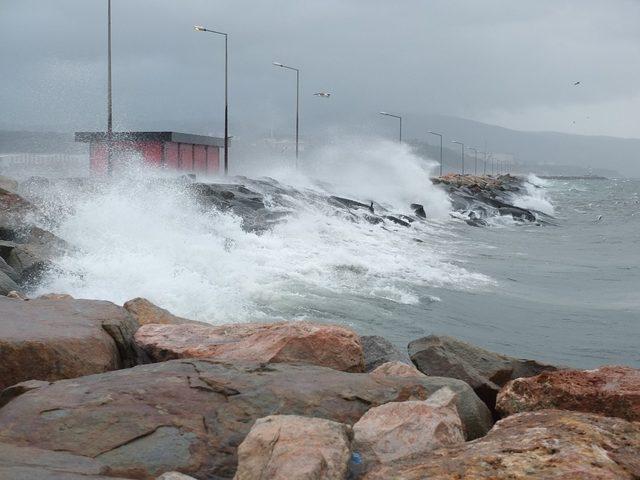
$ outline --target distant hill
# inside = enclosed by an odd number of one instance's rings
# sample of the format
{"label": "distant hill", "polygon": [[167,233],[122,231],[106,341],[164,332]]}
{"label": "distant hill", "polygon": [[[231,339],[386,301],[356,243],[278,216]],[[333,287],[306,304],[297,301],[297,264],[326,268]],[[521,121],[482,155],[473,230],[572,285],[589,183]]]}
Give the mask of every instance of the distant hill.
{"label": "distant hill", "polygon": [[[445,134],[445,147],[453,139],[463,141],[466,145],[480,149],[484,148],[485,140],[489,151],[515,154],[517,161],[542,170],[538,173],[569,175],[574,174],[584,174],[588,172],[611,176],[618,172],[625,176],[640,178],[640,139],[630,139],[602,136],[590,136],[576,135],[553,132],[535,132],[519,131],[460,118],[437,115],[407,117],[407,124],[414,122],[427,128],[423,130],[433,130]],[[431,144],[436,145],[438,138],[428,139]],[[419,142],[424,142],[427,136],[422,136]],[[454,149],[448,155],[455,155]]]}

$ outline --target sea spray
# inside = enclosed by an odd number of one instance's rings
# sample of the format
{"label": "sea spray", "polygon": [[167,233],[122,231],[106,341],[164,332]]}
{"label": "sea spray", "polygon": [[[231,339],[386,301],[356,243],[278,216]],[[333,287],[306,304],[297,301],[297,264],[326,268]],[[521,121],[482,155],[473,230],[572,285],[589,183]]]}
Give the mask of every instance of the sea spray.
{"label": "sea spray", "polygon": [[[202,205],[183,181],[164,179],[157,171],[131,167],[122,171],[110,182],[95,181],[76,187],[66,184],[62,191],[52,192],[43,208],[56,212],[57,222],[47,227],[78,248],[59,260],[60,269],[49,273],[36,293],[55,291],[83,298],[107,299],[120,304],[133,297],[142,296],[179,315],[216,323],[254,320],[307,318],[348,319],[356,308],[384,308],[387,303],[429,303],[433,299],[420,296],[420,286],[444,286],[455,289],[480,288],[492,283],[487,276],[467,271],[462,265],[458,242],[444,222],[416,222],[407,228],[392,223],[376,225],[346,216],[324,201],[331,192],[317,187],[319,180],[307,178],[305,190],[270,180],[280,193],[267,199],[269,209],[288,212],[282,220],[261,233],[247,231],[240,216]],[[391,189],[376,185],[374,176],[367,180],[370,194],[379,193],[380,202],[390,206],[403,200]],[[424,192],[422,199],[428,212],[433,209]],[[249,187],[259,190],[260,183],[246,180]],[[394,185],[394,179],[387,177],[385,182]],[[335,191],[347,191],[344,184]],[[435,189],[430,183],[423,190]],[[231,178],[226,182],[244,182]],[[355,199],[365,194],[361,189]]]}

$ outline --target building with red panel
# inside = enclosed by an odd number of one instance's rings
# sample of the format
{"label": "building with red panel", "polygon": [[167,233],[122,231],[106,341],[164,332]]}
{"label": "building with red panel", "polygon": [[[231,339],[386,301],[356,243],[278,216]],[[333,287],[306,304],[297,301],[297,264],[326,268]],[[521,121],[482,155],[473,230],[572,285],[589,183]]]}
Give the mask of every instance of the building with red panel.
{"label": "building with red panel", "polygon": [[[222,138],[171,132],[113,132],[111,139],[111,168],[117,167],[122,158],[139,157],[145,165],[190,173],[215,174],[220,171],[220,149],[225,145]],[[76,142],[89,143],[90,151],[90,169],[93,174],[106,174],[109,170],[109,138],[107,132],[76,132],[75,137]]]}

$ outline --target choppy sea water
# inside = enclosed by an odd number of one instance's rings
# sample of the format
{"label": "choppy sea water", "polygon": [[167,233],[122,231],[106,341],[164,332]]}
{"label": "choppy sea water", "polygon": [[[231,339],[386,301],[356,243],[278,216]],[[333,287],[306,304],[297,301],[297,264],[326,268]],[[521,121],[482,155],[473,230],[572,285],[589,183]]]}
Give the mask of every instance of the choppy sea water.
{"label": "choppy sea water", "polygon": [[[430,183],[431,167],[405,151],[401,162],[390,165],[383,153],[371,176],[363,177],[362,167],[341,169],[339,176],[328,177],[321,172],[274,174],[279,180],[231,179],[263,194],[269,208],[284,219],[264,232],[247,232],[241,217],[203,207],[178,186],[152,180],[153,174],[138,171],[108,185],[77,189],[67,185],[38,196],[41,207],[54,213],[55,222],[46,226],[78,248],[60,261],[62,269],[47,276],[36,292],[67,292],[77,297],[107,299],[119,303],[140,295],[180,315],[214,323],[300,319],[343,323],[363,334],[384,335],[403,349],[410,340],[432,333],[451,335],[498,352],[585,368],[614,363],[640,366],[640,182],[627,180],[544,181],[531,177],[527,192],[514,199],[517,204],[555,215],[556,225],[541,226],[497,219],[488,228],[476,228],[449,216],[447,196]],[[430,220],[407,227],[390,224],[374,225],[328,206],[324,200],[329,194],[338,194],[366,202],[374,201],[390,210],[409,213],[409,203],[424,203]]]}

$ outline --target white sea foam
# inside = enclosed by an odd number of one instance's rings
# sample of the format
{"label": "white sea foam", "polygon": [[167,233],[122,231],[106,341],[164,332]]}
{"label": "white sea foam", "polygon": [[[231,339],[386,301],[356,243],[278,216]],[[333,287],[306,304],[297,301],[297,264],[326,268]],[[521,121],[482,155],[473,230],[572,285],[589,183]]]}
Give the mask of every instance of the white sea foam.
{"label": "white sea foam", "polygon": [[514,205],[518,207],[542,212],[549,215],[554,215],[554,208],[547,196],[545,186],[548,186],[548,181],[530,174],[524,184],[525,188],[525,193],[514,196]]}
{"label": "white sea foam", "polygon": [[[242,230],[242,219],[232,214],[204,208],[178,183],[155,181],[158,172],[130,169],[121,173],[116,181],[78,190],[65,187],[62,198],[43,207],[68,212],[60,216],[58,224],[49,228],[79,249],[60,260],[62,271],[49,274],[37,293],[53,291],[68,293],[76,297],[108,299],[120,304],[133,297],[142,296],[180,315],[216,323],[265,318],[309,317],[304,305],[309,302],[331,311],[331,299],[337,296],[374,299],[410,304],[421,301],[414,287],[435,286],[463,289],[482,287],[493,282],[487,277],[461,267],[456,241],[444,222],[416,222],[409,228],[352,221],[292,190],[289,200],[296,206],[286,220],[260,235]],[[354,193],[348,196],[361,200],[370,199],[392,206],[402,206],[411,201],[425,204],[428,213],[450,208],[428,180],[428,170],[423,170],[409,151],[401,149],[395,158],[390,147],[385,154],[363,151],[375,167],[369,177],[354,183]],[[325,188],[331,192],[348,194],[348,177],[355,179],[363,166],[345,167],[343,181]],[[320,172],[317,178],[302,178],[299,173],[288,172],[286,179],[311,186],[331,180]],[[327,195],[326,191],[316,188],[314,195]]]}

